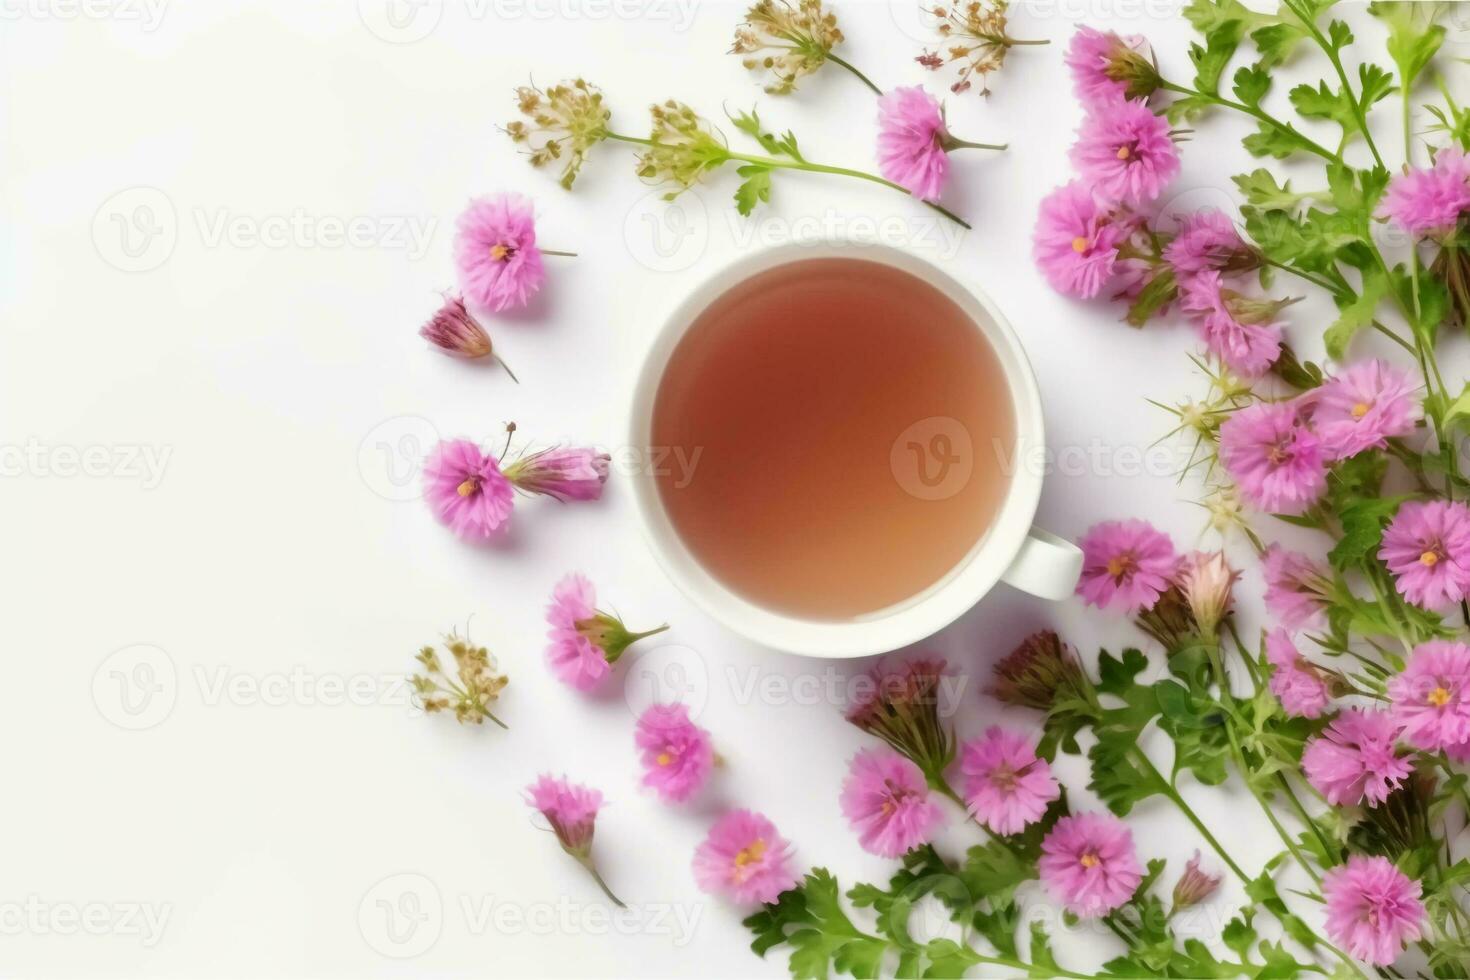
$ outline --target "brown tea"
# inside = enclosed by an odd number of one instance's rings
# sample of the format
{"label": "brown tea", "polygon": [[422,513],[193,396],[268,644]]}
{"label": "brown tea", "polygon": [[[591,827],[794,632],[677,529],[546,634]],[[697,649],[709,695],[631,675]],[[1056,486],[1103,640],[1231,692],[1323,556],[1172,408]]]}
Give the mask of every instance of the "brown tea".
{"label": "brown tea", "polygon": [[699,562],[728,588],[760,606],[808,619],[849,620],[904,601],[940,580],[967,556],[992,523],[1007,490],[1015,427],[1009,389],[998,357],[963,310],[934,287],[909,273],[863,259],[802,260],[757,275],[725,292],[697,318],[675,348],[657,389],[652,419],[652,444],[686,465],[658,468],[659,497],[681,539]]}

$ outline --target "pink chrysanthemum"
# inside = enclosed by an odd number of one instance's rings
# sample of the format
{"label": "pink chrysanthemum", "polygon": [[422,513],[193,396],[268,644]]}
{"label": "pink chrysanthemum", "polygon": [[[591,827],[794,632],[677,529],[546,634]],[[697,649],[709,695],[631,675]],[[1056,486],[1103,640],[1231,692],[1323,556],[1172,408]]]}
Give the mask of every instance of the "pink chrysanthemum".
{"label": "pink chrysanthemum", "polygon": [[1381,803],[1412,770],[1411,762],[1394,751],[1399,727],[1387,711],[1348,708],[1342,711],[1321,735],[1308,740],[1302,757],[1302,766],[1309,782],[1333,805],[1357,805],[1366,800],[1371,804]]}
{"label": "pink chrysanthemum", "polygon": [[1426,502],[1414,501],[1403,503],[1384,532],[1378,557],[1385,562],[1395,577],[1396,589],[1411,602],[1425,609],[1441,609],[1470,596],[1470,508],[1459,502],[1435,500]]}
{"label": "pink chrysanthemum", "polygon": [[1075,92],[1080,101],[1089,108],[1130,98],[1144,97],[1157,88],[1158,78],[1149,58],[1146,39],[1139,35],[1121,36],[1114,32],[1104,32],[1085,26],[1078,29],[1069,45],[1065,59],[1073,79]]}
{"label": "pink chrysanthemum", "polygon": [[1438,150],[1433,167],[1413,169],[1394,177],[1389,184],[1377,214],[1392,221],[1416,238],[1445,239],[1454,232],[1461,218],[1470,212],[1470,160],[1456,147]]}
{"label": "pink chrysanthemum", "polygon": [[1184,282],[1201,272],[1238,273],[1250,270],[1260,264],[1256,254],[1240,237],[1229,217],[1217,208],[1203,208],[1183,218],[1175,237],[1164,249],[1164,257],[1175,270],[1177,281]]}
{"label": "pink chrysanthemum", "polygon": [[1220,427],[1220,460],[1248,502],[1265,512],[1292,515],[1301,514],[1320,498],[1326,487],[1326,463],[1320,440],[1302,423],[1295,406],[1289,403],[1269,403],[1261,402],[1235,412]]}
{"label": "pink chrysanthemum", "polygon": [[878,153],[880,173],[887,179],[899,185],[921,200],[938,202],[947,176],[949,164],[945,143],[947,134],[940,103],[920,87],[895,87],[879,99],[879,122]]}
{"label": "pink chrysanthemum", "polygon": [[425,460],[424,479],[426,499],[438,518],[459,536],[469,538],[488,538],[509,519],[513,506],[514,492],[493,457],[482,454],[475,444],[466,440],[453,440],[439,443]]}
{"label": "pink chrysanthemum", "polygon": [[1111,221],[1107,212],[1098,205],[1090,191],[1079,182],[1073,182],[1054,191],[1042,201],[1033,238],[1033,254],[1037,264],[1053,288],[1064,294],[1090,299],[1099,294],[1114,273],[1119,244],[1126,236],[1126,229]]}
{"label": "pink chrysanthemum", "polygon": [[523,306],[540,287],[545,277],[541,253],[536,246],[533,206],[528,198],[518,194],[502,194],[473,201],[458,220],[454,246],[461,290],[474,303],[498,312],[513,306]]}
{"label": "pink chrysanthemum", "polygon": [[543,773],[527,790],[527,802],[547,819],[564,850],[576,856],[585,856],[590,849],[595,829],[595,820],[603,800],[600,791]]}
{"label": "pink chrysanthemum", "polygon": [[991,725],[981,738],[969,741],[961,748],[961,772],[966,776],[965,799],[972,814],[992,831],[1004,835],[1016,834],[1042,817],[1050,803],[1059,797],[1060,789],[1047,761],[1038,757],[1031,739],[1022,734]]}
{"label": "pink chrysanthemum", "polygon": [[1181,292],[1181,309],[1190,316],[1208,349],[1236,373],[1248,379],[1255,379],[1265,374],[1280,355],[1283,329],[1279,323],[1269,321],[1256,323],[1244,321],[1231,307],[1220,273],[1210,268],[1192,274],[1183,281]]}
{"label": "pink chrysanthemum", "polygon": [[515,487],[527,493],[550,495],[562,501],[587,501],[599,499],[608,476],[610,459],[608,454],[585,448],[557,447],[524,456],[505,468],[504,475]]}
{"label": "pink chrysanthemum", "polygon": [[1144,99],[1096,105],[1082,125],[1070,156],[1083,184],[1091,188],[1101,201],[1143,205],[1155,200],[1180,169],[1178,152],[1169,134],[1169,122],[1150,110]]}
{"label": "pink chrysanthemum", "polygon": [[1387,687],[1393,717],[1401,727],[1403,740],[1418,748],[1433,751],[1470,742],[1470,646],[1458,642],[1435,640],[1421,644],[1414,649],[1402,672],[1389,679]]}
{"label": "pink chrysanthemum", "polygon": [[1263,572],[1266,583],[1264,599],[1268,610],[1289,630],[1320,630],[1326,623],[1328,575],[1325,569],[1304,554],[1288,550],[1275,543],[1268,547],[1263,560]]}
{"label": "pink chrysanthemum", "polygon": [[1422,408],[1413,393],[1417,388],[1409,373],[1381,360],[1366,360],[1352,365],[1322,386],[1313,401],[1311,424],[1333,459],[1343,459],[1372,448],[1386,448],[1388,439],[1409,434],[1422,416]]}
{"label": "pink chrysanthemum", "polygon": [[1345,864],[1328,871],[1323,877],[1322,890],[1327,912],[1326,929],[1329,937],[1353,956],[1376,966],[1389,966],[1409,943],[1422,937],[1426,912],[1420,900],[1421,885],[1407,876],[1383,856],[1350,855]]}
{"label": "pink chrysanthemum", "polygon": [[741,809],[725,814],[712,827],[706,839],[696,850],[693,861],[693,871],[699,888],[713,894],[729,894],[739,903],[763,903],[775,901],[782,892],[796,885],[798,878],[790,866],[791,846],[778,832],[769,819],[752,811]]}
{"label": "pink chrysanthemum", "polygon": [[1086,602],[1099,608],[1114,608],[1129,615],[1152,607],[1168,586],[1179,561],[1170,538],[1143,520],[1101,522],[1091,527],[1078,543],[1084,554],[1083,568],[1076,591]]}
{"label": "pink chrysanthemum", "polygon": [[859,751],[853,758],[840,795],[841,809],[859,838],[859,843],[865,850],[882,857],[895,858],[922,844],[928,843],[943,822],[942,810],[930,798],[925,778],[917,766],[894,751],[886,748]]}
{"label": "pink chrysanthemum", "polygon": [[1132,896],[1143,875],[1136,855],[1131,833],[1121,820],[1110,814],[1085,813],[1061,818],[1044,839],[1038,869],[1041,882],[1075,915],[1086,918],[1099,916],[1118,908]]}
{"label": "pink chrysanthemum", "polygon": [[611,666],[632,642],[665,630],[666,626],[640,633],[630,633],[620,619],[595,607],[595,589],[583,575],[572,573],[556,584],[547,612],[549,646],[546,651],[548,665],[559,680],[581,691],[589,691],[602,682],[611,671]]}
{"label": "pink chrysanthemum", "polygon": [[688,710],[683,704],[655,704],[646,709],[637,722],[635,739],[645,771],[642,784],[655,790],[667,802],[683,802],[695,794],[706,782],[713,768],[715,757],[709,733],[695,724],[689,717]]}
{"label": "pink chrysanthemum", "polygon": [[1266,640],[1266,658],[1273,668],[1269,683],[1270,689],[1288,715],[1315,719],[1321,715],[1330,702],[1330,692],[1325,678],[1317,668],[1303,657],[1285,629],[1277,628],[1268,634]]}

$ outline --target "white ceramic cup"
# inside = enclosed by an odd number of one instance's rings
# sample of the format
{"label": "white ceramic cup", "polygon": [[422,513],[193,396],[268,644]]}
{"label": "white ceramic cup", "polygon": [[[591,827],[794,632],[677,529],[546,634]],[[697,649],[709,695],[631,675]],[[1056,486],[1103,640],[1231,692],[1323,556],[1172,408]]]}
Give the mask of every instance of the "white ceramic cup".
{"label": "white ceramic cup", "polygon": [[965,311],[1000,360],[1011,393],[1016,428],[1009,487],[992,525],[961,562],[939,581],[903,602],[850,620],[826,621],[804,619],[760,606],[732,591],[704,568],[683,543],[661,503],[653,467],[643,467],[632,479],[637,511],[654,554],[676,585],[707,613],[733,631],[766,646],[793,653],[832,658],[864,656],[896,650],[934,634],[974,606],[999,580],[1042,598],[1059,599],[1072,595],[1082,566],[1082,554],[1076,546],[1032,525],[1042,486],[1043,417],[1037,380],[1012,327],[981,291],[911,253],[883,245],[837,240],[776,246],[740,258],[700,283],[670,313],[646,354],[633,391],[629,445],[652,459],[652,415],[656,394],[668,360],[689,327],[717,297],[746,279],[776,267],[809,259],[844,258],[874,261],[913,274],[944,294]]}

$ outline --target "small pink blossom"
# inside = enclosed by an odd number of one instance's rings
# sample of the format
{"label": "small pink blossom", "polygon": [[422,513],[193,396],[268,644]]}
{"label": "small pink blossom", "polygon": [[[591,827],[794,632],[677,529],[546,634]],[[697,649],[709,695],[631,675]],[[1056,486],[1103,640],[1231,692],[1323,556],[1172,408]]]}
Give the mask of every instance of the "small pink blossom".
{"label": "small pink blossom", "polygon": [[467,359],[475,359],[489,356],[493,353],[491,340],[482,326],[468,311],[462,299],[457,296],[450,295],[445,297],[443,305],[419,331],[420,336],[445,353]]}
{"label": "small pink blossom", "polygon": [[1277,628],[1268,634],[1266,640],[1266,658],[1273,668],[1269,683],[1270,689],[1288,715],[1314,719],[1321,716],[1331,700],[1328,684],[1321,671],[1304,658],[1285,629]]}
{"label": "small pink blossom", "polygon": [[1330,803],[1337,806],[1381,803],[1412,771],[1412,763],[1394,751],[1399,727],[1387,711],[1348,708],[1342,711],[1321,735],[1307,740],[1301,764],[1308,780]]}
{"label": "small pink blossom", "polygon": [[1259,257],[1242,239],[1228,216],[1217,208],[1203,208],[1184,217],[1174,238],[1164,249],[1164,257],[1174,269],[1178,280],[1183,282],[1200,273],[1208,271],[1227,274],[1248,271],[1259,265]]}
{"label": "small pink blossom", "polygon": [[1378,555],[1393,573],[1398,592],[1415,605],[1432,610],[1442,609],[1470,596],[1470,508],[1459,502],[1433,500],[1404,502],[1385,530]]}
{"label": "small pink blossom", "polygon": [[1268,513],[1295,515],[1303,513],[1321,497],[1326,488],[1326,462],[1320,441],[1301,420],[1295,406],[1290,403],[1261,402],[1236,411],[1220,427],[1220,460],[1248,502]]}
{"label": "small pink blossom", "polygon": [[1172,896],[1173,904],[1170,914],[1198,904],[1206,899],[1217,890],[1223,878],[1223,874],[1219,873],[1211,874],[1202,870],[1200,853],[1196,850],[1175,885]]}
{"label": "small pink blossom", "polygon": [[1396,176],[1390,181],[1377,214],[1392,221],[1416,238],[1446,239],[1453,234],[1461,218],[1470,212],[1470,160],[1457,147],[1438,150],[1432,167],[1412,169]]}
{"label": "small pink blossom", "polygon": [[1386,449],[1388,439],[1409,434],[1422,416],[1422,409],[1414,394],[1417,387],[1407,372],[1381,360],[1368,360],[1354,364],[1322,386],[1312,403],[1312,424],[1332,459],[1343,459],[1373,448]]}
{"label": "small pink blossom", "polygon": [[690,719],[687,707],[681,704],[654,704],[645,710],[638,720],[635,731],[635,742],[640,751],[644,771],[643,784],[654,789],[666,802],[684,802],[697,793],[707,781],[715,763],[715,757],[709,733]]}
{"label": "small pink blossom", "polygon": [[514,492],[493,457],[483,454],[474,443],[466,440],[453,440],[439,443],[424,462],[425,497],[438,519],[461,537],[487,539],[509,519],[513,506]]}
{"label": "small pink blossom", "polygon": [[597,790],[543,773],[526,790],[526,802],[545,817],[563,850],[586,868],[606,896],[619,907],[625,906],[610,889],[599,873],[591,855],[596,818],[603,801],[603,795]]}
{"label": "small pink blossom", "polygon": [[1425,910],[1420,900],[1421,885],[1407,876],[1384,857],[1354,854],[1344,864],[1330,870],[1323,875],[1322,890],[1327,912],[1326,928],[1329,938],[1355,957],[1376,966],[1387,966],[1393,963],[1407,943],[1421,938],[1426,920]]}
{"label": "small pink blossom", "polygon": [[1179,157],[1166,120],[1150,110],[1144,99],[1095,105],[1081,127],[1070,156],[1083,184],[1091,188],[1099,200],[1138,206],[1154,201],[1180,169]]}
{"label": "small pink blossom", "polygon": [[1152,607],[1168,586],[1179,562],[1170,538],[1144,521],[1136,520],[1102,522],[1089,529],[1078,543],[1084,554],[1083,568],[1076,591],[1086,603],[1101,608],[1113,608],[1129,615]]}
{"label": "small pink blossom", "polygon": [[1187,603],[1200,634],[1204,636],[1212,636],[1230,608],[1233,601],[1233,588],[1240,575],[1231,568],[1222,552],[1194,552],[1182,558],[1173,580]]}
{"label": "small pink blossom", "polygon": [[1181,292],[1181,309],[1190,316],[1207,348],[1232,370],[1246,379],[1259,378],[1267,372],[1280,355],[1282,336],[1282,324],[1269,320],[1249,322],[1236,312],[1219,272],[1208,269],[1194,273],[1183,281]]}
{"label": "small pink blossom", "polygon": [[585,448],[556,447],[524,456],[504,469],[504,476],[518,489],[527,493],[548,495],[562,501],[587,501],[599,499],[608,476],[610,459],[608,454]]}
{"label": "small pink blossom", "polygon": [[1417,748],[1433,751],[1470,742],[1470,646],[1458,642],[1434,640],[1418,645],[1407,660],[1404,670],[1388,680],[1387,688],[1393,717],[1401,727],[1403,740]]}
{"label": "small pink blossom", "polygon": [[1099,294],[1114,274],[1119,244],[1126,236],[1126,229],[1111,221],[1105,210],[1098,205],[1091,192],[1079,182],[1073,182],[1054,191],[1042,201],[1033,238],[1033,254],[1036,262],[1052,287],[1063,294],[1090,299]]}
{"label": "small pink blossom", "polygon": [[480,306],[499,312],[513,306],[523,306],[540,287],[545,277],[541,253],[536,246],[533,206],[528,198],[518,194],[501,194],[496,196],[474,200],[459,218],[454,246],[461,290],[468,299]]}
{"label": "small pink blossom", "polygon": [[1137,857],[1131,833],[1123,822],[1111,814],[1084,813],[1060,818],[1042,842],[1042,854],[1038,864],[1039,877],[1046,887],[1072,914],[1085,918],[1101,916],[1119,907],[1131,898],[1143,877]]}
{"label": "small pink blossom", "polygon": [[865,850],[882,857],[895,858],[922,844],[928,843],[943,822],[942,809],[931,800],[924,776],[916,765],[890,748],[862,750],[853,757],[840,796],[841,809],[859,838],[859,843]]}
{"label": "small pink blossom", "polygon": [[769,819],[751,811],[742,809],[727,813],[714,824],[705,840],[696,850],[693,861],[693,871],[699,888],[711,894],[728,894],[741,904],[774,902],[782,892],[795,886],[799,880],[791,867],[791,846],[778,832]]}
{"label": "small pink blossom", "polygon": [[580,691],[590,691],[601,683],[611,671],[611,666],[632,642],[667,629],[663,626],[641,633],[630,633],[618,617],[597,609],[595,591],[591,583],[582,575],[573,573],[566,576],[556,585],[547,612],[549,646],[545,649],[548,665],[557,678]]}
{"label": "small pink blossom", "polygon": [[949,163],[945,145],[948,136],[940,103],[919,86],[895,87],[878,100],[880,133],[878,139],[878,153],[880,172],[885,178],[899,185],[921,200],[938,202],[948,173]]}
{"label": "small pink blossom", "polygon": [[1059,797],[1060,789],[1047,761],[1038,757],[1031,739],[1022,734],[991,725],[982,737],[965,743],[961,751],[961,771],[966,776],[965,800],[972,814],[993,832],[1004,835],[1016,834],[1042,817],[1048,805]]}
{"label": "small pink blossom", "polygon": [[1287,630],[1320,630],[1326,625],[1327,591],[1330,581],[1327,571],[1304,554],[1284,549],[1277,543],[1268,547],[1263,560],[1263,573],[1267,585],[1264,597],[1266,607]]}
{"label": "small pink blossom", "polygon": [[1078,29],[1069,45],[1065,59],[1072,76],[1076,94],[1083,105],[1090,108],[1131,98],[1145,97],[1158,87],[1159,79],[1150,59],[1146,40],[1140,35],[1121,36],[1111,31],[1105,32],[1084,26]]}

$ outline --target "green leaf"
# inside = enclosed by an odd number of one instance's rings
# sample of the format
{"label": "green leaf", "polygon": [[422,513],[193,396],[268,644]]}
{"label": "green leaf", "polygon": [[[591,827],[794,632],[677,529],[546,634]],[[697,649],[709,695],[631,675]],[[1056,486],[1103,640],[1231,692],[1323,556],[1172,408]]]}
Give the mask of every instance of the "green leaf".
{"label": "green leaf", "polygon": [[1287,210],[1293,208],[1301,202],[1319,196],[1316,192],[1292,192],[1289,180],[1278,184],[1274,175],[1264,168],[1258,168],[1250,173],[1236,176],[1232,179],[1249,204],[1269,210]]}
{"label": "green leaf", "polygon": [[1261,100],[1270,89],[1272,81],[1270,74],[1258,66],[1250,66],[1238,69],[1234,76],[1233,91],[1239,101],[1251,107],[1258,107]]}
{"label": "green leaf", "polygon": [[1258,66],[1268,69],[1282,64],[1288,60],[1298,44],[1307,37],[1306,31],[1293,23],[1279,22],[1263,26],[1251,32],[1250,36],[1261,56]]}
{"label": "green leaf", "polygon": [[1446,36],[1446,28],[1433,22],[1433,12],[1419,4],[1399,2],[1382,2],[1370,3],[1370,12],[1385,22],[1389,29],[1389,36],[1386,47],[1400,74],[1401,85],[1406,89],[1410,88],[1441,46]]}
{"label": "green leaf", "polygon": [[1442,418],[1445,426],[1451,428],[1458,428],[1464,430],[1470,430],[1470,383],[1466,383],[1460,394],[1444,409]]}
{"label": "green leaf", "polygon": [[1116,658],[1107,651],[1101,651],[1099,657],[1099,681],[1096,689],[1101,693],[1111,694],[1122,697],[1135,685],[1135,677],[1148,667],[1148,660],[1141,651],[1135,648],[1129,648],[1124,651],[1121,658]]}
{"label": "green leaf", "polygon": [[1285,159],[1295,153],[1311,151],[1311,141],[1304,137],[1290,124],[1278,126],[1260,120],[1257,131],[1242,140],[1243,145],[1253,156]]}
{"label": "green leaf", "polygon": [[1338,361],[1344,360],[1348,344],[1358,331],[1370,325],[1375,318],[1378,306],[1388,290],[1387,279],[1377,269],[1364,273],[1361,292],[1345,302],[1339,302],[1339,316],[1327,329],[1324,335],[1324,343],[1328,356]]}
{"label": "green leaf", "polygon": [[738,213],[748,217],[759,203],[769,202],[771,186],[770,168],[758,165],[745,165],[736,170],[739,175],[747,179],[737,187],[734,197]]}
{"label": "green leaf", "polygon": [[1364,63],[1359,66],[1359,103],[1365,113],[1374,105],[1396,90],[1393,76],[1378,65],[1370,63]]}
{"label": "green leaf", "polygon": [[1198,91],[1213,95],[1218,94],[1220,77],[1237,49],[1239,41],[1238,35],[1232,36],[1228,31],[1220,31],[1207,36],[1207,43],[1204,47],[1196,43],[1190,45],[1189,56],[1196,69],[1194,86]]}
{"label": "green leaf", "polygon": [[1038,921],[1032,921],[1030,929],[1031,941],[1029,950],[1032,964],[1029,976],[1039,978],[1052,978],[1059,974],[1060,968],[1050,947],[1049,936],[1043,924]]}
{"label": "green leaf", "polygon": [[1343,528],[1343,534],[1328,556],[1331,565],[1340,570],[1354,567],[1375,555],[1381,541],[1384,524],[1396,511],[1406,496],[1394,496],[1385,498],[1367,498],[1356,500],[1341,509],[1339,515]]}
{"label": "green leaf", "polygon": [[1125,321],[1134,327],[1142,327],[1160,310],[1176,300],[1178,296],[1178,289],[1173,268],[1166,263],[1160,266],[1157,271],[1141,289],[1125,315]]}
{"label": "green leaf", "polygon": [[1299,114],[1308,118],[1318,118],[1332,120],[1341,127],[1345,136],[1359,132],[1354,101],[1345,92],[1328,88],[1327,82],[1320,82],[1316,89],[1306,82],[1290,90],[1289,99]]}
{"label": "green leaf", "polygon": [[799,150],[796,138],[790,130],[778,137],[763,130],[757,114],[754,108],[748,113],[740,112],[733,116],[726,114],[736,128],[755,139],[767,152],[777,155],[784,155],[801,162],[805,162]]}

